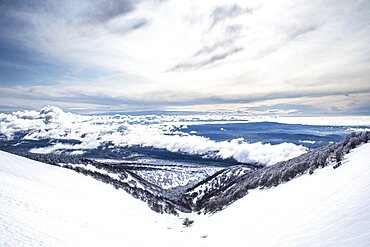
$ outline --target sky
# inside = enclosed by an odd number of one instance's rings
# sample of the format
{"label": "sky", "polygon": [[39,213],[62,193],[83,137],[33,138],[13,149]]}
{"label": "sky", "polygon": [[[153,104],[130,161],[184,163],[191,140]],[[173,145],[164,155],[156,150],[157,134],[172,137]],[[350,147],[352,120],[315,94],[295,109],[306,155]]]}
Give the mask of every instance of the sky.
{"label": "sky", "polygon": [[22,109],[39,109],[46,105],[54,105],[73,112],[166,111],[216,111],[261,114],[294,115],[370,115],[370,0],[304,0],[256,1],[250,0],[236,1],[124,0],[120,1],[106,0],[44,0],[0,0],[0,111],[7,112]]}

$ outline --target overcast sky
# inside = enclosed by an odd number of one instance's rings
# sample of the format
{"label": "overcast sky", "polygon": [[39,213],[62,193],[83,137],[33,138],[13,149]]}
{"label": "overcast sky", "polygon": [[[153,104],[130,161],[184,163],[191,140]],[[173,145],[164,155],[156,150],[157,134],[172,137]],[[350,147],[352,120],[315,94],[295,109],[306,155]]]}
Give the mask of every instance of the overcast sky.
{"label": "overcast sky", "polygon": [[370,0],[331,0],[211,1],[155,0],[151,1],[111,0],[48,0],[42,1],[22,0],[0,0],[0,111],[9,111],[19,109],[37,109],[49,104],[73,111],[88,112],[152,110],[231,111],[267,111],[284,114],[321,114],[370,115]]}

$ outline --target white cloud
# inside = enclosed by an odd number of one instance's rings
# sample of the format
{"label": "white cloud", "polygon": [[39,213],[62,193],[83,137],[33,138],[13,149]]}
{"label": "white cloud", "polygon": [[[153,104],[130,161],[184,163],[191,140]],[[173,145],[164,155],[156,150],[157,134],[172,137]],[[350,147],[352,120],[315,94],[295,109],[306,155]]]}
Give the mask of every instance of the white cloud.
{"label": "white cloud", "polygon": [[215,141],[205,137],[182,132],[179,126],[197,124],[201,121],[234,119],[232,120],[247,120],[242,116],[212,115],[148,115],[140,116],[118,115],[111,116],[97,115],[91,116],[66,113],[59,108],[53,106],[43,107],[40,112],[32,111],[15,112],[11,114],[0,114],[0,133],[8,139],[12,138],[14,134],[24,130],[28,134],[22,138],[28,140],[39,140],[47,138],[79,141],[79,144],[71,144],[58,142],[49,144],[45,147],[31,149],[30,151],[36,153],[50,153],[62,150],[69,150],[80,151],[92,149],[111,143],[111,148],[136,146],[149,147],[193,155],[200,155],[205,157],[226,159],[232,158],[240,162],[251,163],[258,162],[269,165],[298,156],[307,151],[304,147],[289,143],[285,143],[274,145],[259,142],[250,143],[242,138],[225,141]]}
{"label": "white cloud", "polygon": [[[14,35],[25,45],[41,53],[45,56],[78,67],[84,66],[111,72],[114,76],[103,76],[94,80],[63,78],[57,78],[51,87],[45,87],[53,92],[57,83],[60,94],[65,95],[68,90],[94,96],[99,95],[115,98],[123,98],[131,100],[148,100],[166,103],[174,98],[192,105],[194,100],[206,101],[210,98],[220,98],[228,100],[275,94],[283,102],[284,95],[311,93],[320,93],[356,91],[369,91],[369,57],[370,29],[367,24],[368,4],[362,1],[309,1],[302,2],[294,0],[274,1],[242,1],[235,3],[227,1],[214,1],[210,2],[169,0],[160,3],[144,1],[134,4],[128,1],[128,8],[106,9],[107,13],[97,12],[99,4],[93,5],[87,1],[76,1],[51,2],[47,10],[20,10],[15,14],[29,24],[26,33],[24,29]],[[215,13],[219,13],[216,19]]]}

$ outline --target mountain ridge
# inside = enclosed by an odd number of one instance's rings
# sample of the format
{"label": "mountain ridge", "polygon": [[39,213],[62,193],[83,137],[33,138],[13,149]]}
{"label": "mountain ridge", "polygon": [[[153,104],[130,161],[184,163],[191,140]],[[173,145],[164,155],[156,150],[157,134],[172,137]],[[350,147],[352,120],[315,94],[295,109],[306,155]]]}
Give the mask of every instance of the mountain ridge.
{"label": "mountain ridge", "polygon": [[[269,188],[277,186],[307,172],[311,175],[316,169],[331,165],[337,169],[343,156],[362,143],[367,143],[370,138],[370,132],[351,133],[341,142],[330,144],[289,160],[280,162],[272,166],[250,165],[238,165],[226,168],[215,168],[211,171],[207,172],[205,167],[195,167],[189,172],[190,167],[175,166],[171,171],[169,167],[152,166],[145,164],[105,164],[92,160],[75,156],[46,155],[29,153],[23,156],[50,164],[64,167],[113,185],[114,187],[123,189],[134,197],[146,202],[151,209],[160,213],[168,213],[177,215],[181,212],[214,213],[221,210],[237,200],[247,195],[249,190],[260,188]],[[167,189],[160,183],[156,184],[156,180],[151,182],[147,175],[137,174],[134,170],[141,170],[153,176],[159,171],[169,174],[181,174],[187,179],[193,176],[198,176],[198,182]],[[94,171],[87,169],[87,164],[96,167]],[[117,174],[115,179],[105,173],[107,173]],[[126,180],[129,175],[131,180]],[[182,174],[188,172],[188,175]]]}

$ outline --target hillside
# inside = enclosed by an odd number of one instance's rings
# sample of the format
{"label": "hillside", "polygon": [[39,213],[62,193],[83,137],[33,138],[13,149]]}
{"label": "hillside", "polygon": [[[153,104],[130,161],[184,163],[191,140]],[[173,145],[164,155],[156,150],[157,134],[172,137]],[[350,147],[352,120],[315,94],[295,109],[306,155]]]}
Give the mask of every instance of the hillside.
{"label": "hillside", "polygon": [[64,167],[94,178],[105,183],[110,184],[117,189],[122,189],[134,197],[146,202],[151,209],[157,212],[178,215],[179,212],[188,213],[192,212],[203,213],[214,213],[223,209],[232,203],[245,196],[251,189],[275,187],[305,173],[313,174],[318,169],[328,166],[339,167],[344,156],[352,150],[363,143],[367,143],[370,138],[370,132],[353,132],[341,141],[315,149],[297,157],[277,163],[271,166],[257,163],[251,164],[242,164],[225,167],[216,167],[192,164],[171,164],[157,165],[121,162],[115,163],[103,163],[98,161],[77,156],[54,154],[34,154],[30,153],[22,154],[29,158],[52,165]]}
{"label": "hillside", "polygon": [[[331,165],[317,170],[311,175],[306,174],[273,188],[261,190],[257,189],[249,191],[248,195],[235,202],[225,209],[212,215],[202,215],[181,213],[178,217],[167,214],[158,214],[149,209],[146,204],[123,191],[114,189],[109,185],[70,170],[44,164],[0,151],[0,216],[1,220],[0,231],[0,246],[84,246],[212,246],[229,245],[238,246],[247,244],[251,246],[366,246],[370,241],[370,200],[368,196],[370,192],[370,144],[363,144],[344,157],[341,166],[334,170]],[[185,217],[195,221],[191,227],[183,227],[182,222]]]}

